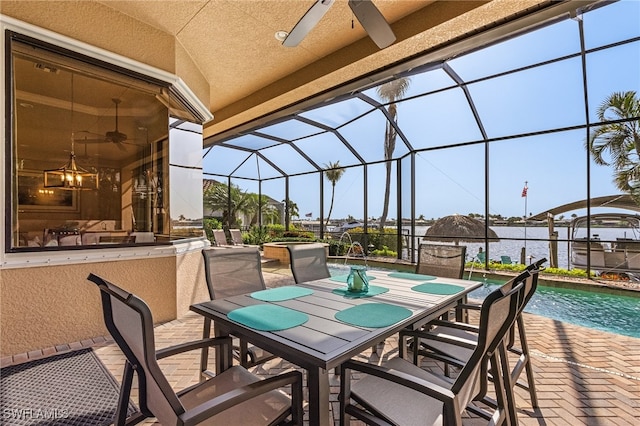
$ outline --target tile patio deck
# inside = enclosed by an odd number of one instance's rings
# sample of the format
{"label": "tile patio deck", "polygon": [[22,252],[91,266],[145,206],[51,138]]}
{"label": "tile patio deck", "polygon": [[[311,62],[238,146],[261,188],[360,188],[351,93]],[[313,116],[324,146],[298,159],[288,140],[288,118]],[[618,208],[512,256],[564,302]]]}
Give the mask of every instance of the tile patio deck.
{"label": "tile patio deck", "polygon": [[[540,408],[534,410],[530,405],[527,391],[517,388],[519,422],[523,425],[640,425],[640,339],[602,332],[534,315],[524,314],[535,373]],[[158,348],[201,337],[202,318],[195,314],[189,314],[184,317],[155,327]],[[182,388],[194,383],[198,376],[199,354],[195,352],[159,361],[173,386]],[[97,338],[94,342],[88,341],[74,346],[95,346],[96,353],[117,379],[121,378],[124,361],[122,354],[114,343]],[[287,268],[277,267],[263,267],[268,288],[290,284],[294,282]],[[375,354],[368,351],[359,356],[372,362],[380,363],[391,357],[397,356],[397,340],[387,339],[384,349]],[[253,368],[254,373],[267,377],[296,367],[277,358],[264,365]],[[332,391],[332,412],[336,425],[338,416],[337,395],[339,388],[339,378],[334,376]],[[487,424],[483,419],[468,417],[464,424],[476,425]],[[14,362],[31,357],[38,357],[37,352],[14,357]],[[438,365],[428,362],[423,367],[439,369]],[[157,424],[151,419],[142,424]]]}

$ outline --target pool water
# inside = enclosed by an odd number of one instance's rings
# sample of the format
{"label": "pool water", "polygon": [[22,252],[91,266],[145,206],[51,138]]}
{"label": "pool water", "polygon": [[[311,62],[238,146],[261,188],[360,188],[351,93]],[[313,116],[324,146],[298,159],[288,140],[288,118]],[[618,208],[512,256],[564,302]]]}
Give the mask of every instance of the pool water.
{"label": "pool water", "polygon": [[[615,295],[578,290],[539,286],[528,304],[525,308],[525,312],[543,316],[560,321],[627,336],[640,338],[640,297]],[[471,293],[468,297],[481,300],[493,290],[499,287],[502,283],[488,279],[482,287]],[[332,275],[341,275],[349,272],[349,267],[341,265],[330,265],[329,269]],[[392,272],[395,270],[380,268],[369,268],[371,269]]]}
{"label": "pool water", "polygon": [[[543,316],[556,320],[623,335],[640,338],[640,297],[635,297],[552,287],[538,286],[536,292],[525,308],[525,312]],[[469,297],[482,299],[491,291],[499,287],[501,283],[486,283],[483,287],[472,292]]]}

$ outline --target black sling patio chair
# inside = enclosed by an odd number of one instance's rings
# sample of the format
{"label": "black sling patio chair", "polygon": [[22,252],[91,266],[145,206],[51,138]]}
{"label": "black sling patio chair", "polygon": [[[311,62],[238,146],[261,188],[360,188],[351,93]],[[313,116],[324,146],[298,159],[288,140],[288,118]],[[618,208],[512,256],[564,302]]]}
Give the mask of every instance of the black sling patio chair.
{"label": "black sling patio chair", "polygon": [[[382,366],[351,360],[344,363],[341,368],[341,382],[340,403],[341,425],[349,424],[351,416],[368,424],[388,424],[408,426],[415,425],[449,425],[457,426],[462,424],[462,414],[473,400],[484,397],[482,386],[487,367],[494,378],[493,382],[496,393],[497,406],[493,413],[493,421],[497,424],[509,421],[509,401],[506,397],[506,389],[510,387],[508,369],[503,362],[507,332],[514,322],[523,292],[524,284],[520,283],[508,290],[501,288],[495,290],[485,298],[480,314],[480,324],[478,338],[472,355],[455,380],[429,372],[400,357],[391,360]],[[356,372],[360,379],[352,384],[351,372]]]}
{"label": "black sling patio chair", "polygon": [[[402,357],[406,346],[401,342],[410,341],[414,364],[418,364],[418,356],[425,356],[445,363],[445,374],[449,374],[449,364],[461,369],[470,357],[478,336],[478,326],[457,322],[436,320],[427,324],[424,329],[418,332],[402,331],[400,337],[400,352]],[[542,259],[527,267],[523,273],[504,284],[502,288],[507,289],[520,281],[524,282],[524,291],[513,326],[509,329],[506,344],[507,351],[518,356],[510,371],[511,389],[507,389],[509,399],[513,397],[513,386],[518,386],[528,391],[532,406],[537,409],[538,405],[535,383],[522,312],[537,289],[538,273],[546,259]],[[479,310],[481,305],[469,303],[457,306],[462,309],[468,309]],[[487,398],[483,401],[490,406],[495,406],[495,402]],[[522,371],[526,371],[526,382],[520,381]],[[478,411],[479,415],[486,417],[486,412]],[[416,342],[420,342],[417,349]],[[515,412],[510,415],[515,417]]]}
{"label": "black sling patio chair", "polygon": [[463,276],[466,257],[466,246],[422,243],[419,245],[418,260],[416,269],[416,273],[430,275],[447,278],[454,278],[461,279]]}
{"label": "black sling patio chair", "polygon": [[[241,366],[232,366],[212,377],[177,392],[171,386],[158,364],[159,359],[206,347],[228,348],[231,343],[229,337],[209,338],[161,349],[156,351],[154,337],[153,321],[150,309],[143,300],[102,278],[91,273],[87,278],[100,288],[105,324],[109,332],[124,354],[126,359],[118,405],[114,422],[115,426],[135,424],[149,417],[155,417],[161,425],[234,424],[260,425],[267,424],[293,424],[302,425],[302,376],[300,372],[292,371],[267,379],[261,380]],[[137,376],[140,412],[126,418],[134,372]],[[281,391],[285,387],[289,387],[291,396]],[[229,352],[223,349],[219,353]]]}
{"label": "black sling patio chair", "polygon": [[306,282],[330,277],[330,273],[327,264],[326,247],[322,244],[313,243],[309,244],[290,244],[286,246],[289,252],[291,270],[296,283]]}
{"label": "black sling patio chair", "polygon": [[[206,282],[211,300],[229,297],[266,289],[261,266],[261,257],[258,247],[248,247],[220,248],[214,247],[202,250],[204,261]],[[274,355],[258,347],[248,344],[244,339],[234,339],[234,354],[242,366],[249,368],[275,358]],[[209,336],[212,321],[205,317],[204,332],[205,337]]]}

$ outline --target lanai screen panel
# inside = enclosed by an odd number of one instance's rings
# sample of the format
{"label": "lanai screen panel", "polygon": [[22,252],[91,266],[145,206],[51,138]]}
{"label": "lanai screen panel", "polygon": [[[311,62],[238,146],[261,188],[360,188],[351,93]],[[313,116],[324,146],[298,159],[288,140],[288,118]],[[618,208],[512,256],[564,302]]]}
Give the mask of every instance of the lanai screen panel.
{"label": "lanai screen panel", "polygon": [[450,60],[447,62],[464,81],[468,82],[505,72],[529,66],[569,55],[576,55],[580,53],[580,42],[577,21],[566,19],[539,29],[533,32],[526,33],[521,35]]}
{"label": "lanai screen panel", "polygon": [[274,163],[281,170],[288,175],[291,175],[316,171],[318,169],[296,150],[292,146],[292,144],[285,143],[261,150],[260,153]]}
{"label": "lanai screen panel", "polygon": [[[597,110],[612,93],[634,91],[640,95],[640,41],[638,41],[602,50],[595,51],[587,55],[586,62],[588,79],[587,83],[589,99],[589,115],[591,123],[598,123]],[[614,120],[619,118],[609,112],[607,117]],[[621,64],[621,66],[612,66],[612,64]]]}
{"label": "lanai screen panel", "polygon": [[222,145],[217,145],[210,148],[204,148],[203,167],[204,173],[212,173],[223,176],[231,175],[231,173],[251,156],[251,152],[228,148]]}
{"label": "lanai screen panel", "polygon": [[461,88],[455,88],[441,92],[412,99],[398,103],[398,121],[405,135],[414,149],[428,148],[453,144],[482,140],[482,136],[470,106]]}
{"label": "lanai screen panel", "polygon": [[256,154],[253,154],[248,160],[241,164],[234,172],[232,176],[253,179],[264,179],[282,176],[282,173],[275,169]]}
{"label": "lanai screen panel", "polygon": [[336,135],[330,132],[325,132],[320,134],[295,141],[294,144],[299,148],[307,155],[318,165],[322,168],[327,168],[324,166],[339,161],[341,165],[345,166],[358,164],[362,164]]}
{"label": "lanai screen panel", "polygon": [[[384,160],[385,133],[387,120],[383,113],[379,110],[375,110],[340,128],[339,131],[349,143],[362,157],[367,162],[374,162]],[[407,147],[398,136],[393,158],[398,158],[409,152]]]}
{"label": "lanai screen panel", "polygon": [[[416,96],[445,89],[454,86],[456,83],[450,76],[443,71],[440,64],[436,64],[434,69],[429,68],[424,71],[405,77],[410,80],[408,87],[401,99],[407,99]],[[388,100],[379,97],[377,86],[362,92],[367,96],[382,104],[388,103]]]}
{"label": "lanai screen panel", "polygon": [[242,135],[224,143],[226,146],[243,148],[249,150],[258,150],[277,145],[281,142],[279,142],[252,134]]}
{"label": "lanai screen panel", "polygon": [[353,120],[362,115],[366,114],[375,107],[357,98],[350,97],[340,102],[333,103],[306,111],[300,114],[300,116],[320,123],[333,128],[337,128]]}
{"label": "lanai screen panel", "polygon": [[598,8],[582,15],[584,26],[585,49],[589,50],[595,48],[604,46],[640,36],[640,2],[633,0],[615,2],[605,7]]}
{"label": "lanai screen panel", "polygon": [[469,85],[469,90],[489,139],[584,124],[584,93],[582,79],[582,67],[580,57],[573,58],[501,76]]}
{"label": "lanai screen panel", "polygon": [[485,147],[482,143],[462,147],[443,149],[420,152],[416,154],[416,215],[423,215],[427,220],[453,214],[484,214],[485,196]]}
{"label": "lanai screen panel", "polygon": [[290,141],[301,138],[320,133],[323,131],[321,128],[299,121],[294,118],[275,124],[257,129],[258,132],[283,139],[284,140]]}

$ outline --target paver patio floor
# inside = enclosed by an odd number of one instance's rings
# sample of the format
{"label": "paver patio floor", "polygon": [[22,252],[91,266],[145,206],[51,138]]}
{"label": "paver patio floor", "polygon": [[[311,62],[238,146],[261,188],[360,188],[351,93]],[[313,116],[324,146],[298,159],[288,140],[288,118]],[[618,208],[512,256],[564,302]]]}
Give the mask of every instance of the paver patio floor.
{"label": "paver patio floor", "polygon": [[[525,320],[535,374],[540,408],[532,409],[526,391],[516,387],[519,423],[523,425],[631,425],[636,426],[640,424],[640,339],[598,331],[525,313]],[[161,347],[201,338],[202,318],[191,313],[181,318],[156,327],[156,344]],[[159,361],[173,386],[179,389],[194,383],[198,379],[199,353],[194,352]],[[117,379],[120,380],[125,359],[114,343],[107,341],[96,345],[96,353]],[[371,362],[380,363],[398,354],[397,339],[389,338],[383,349],[374,354],[369,350],[359,356]],[[291,284],[293,279],[286,268],[265,268],[264,273],[268,288]],[[278,358],[251,370],[264,377],[297,367]],[[337,425],[338,413],[337,399],[339,388],[339,376],[332,376],[332,415]],[[484,420],[470,416],[465,419],[465,424],[475,425],[486,424]],[[441,370],[439,366],[426,360],[422,366]],[[142,424],[156,424],[152,418]]]}

